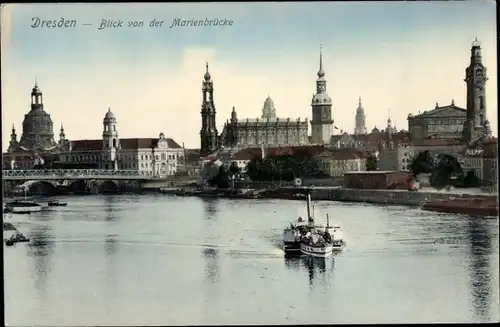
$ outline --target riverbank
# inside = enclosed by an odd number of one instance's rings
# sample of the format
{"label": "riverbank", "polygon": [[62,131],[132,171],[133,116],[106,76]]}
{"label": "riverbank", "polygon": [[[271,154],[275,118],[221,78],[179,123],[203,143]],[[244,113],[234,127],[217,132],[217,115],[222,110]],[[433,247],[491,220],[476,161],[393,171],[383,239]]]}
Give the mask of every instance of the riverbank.
{"label": "riverbank", "polygon": [[[484,199],[490,201],[498,201],[497,194],[477,194],[464,192],[460,193],[423,191],[391,190],[367,189],[352,189],[329,187],[323,187],[319,188],[310,188],[312,200],[318,201],[319,200],[347,202],[365,203],[389,205],[400,205],[417,207],[421,206],[424,202],[432,201],[456,199]],[[184,196],[216,197],[225,198],[245,198],[302,200],[304,190],[300,188],[290,188],[284,188],[255,190],[253,196],[237,195],[228,190],[196,190],[164,189],[162,193]],[[454,213],[451,210],[446,212]]]}

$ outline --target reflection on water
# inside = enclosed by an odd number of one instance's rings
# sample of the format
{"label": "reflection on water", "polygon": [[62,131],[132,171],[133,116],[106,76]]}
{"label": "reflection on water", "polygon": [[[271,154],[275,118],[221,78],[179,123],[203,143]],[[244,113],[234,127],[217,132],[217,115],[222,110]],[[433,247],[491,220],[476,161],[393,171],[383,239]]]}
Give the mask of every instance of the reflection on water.
{"label": "reflection on water", "polygon": [[55,248],[53,236],[51,234],[51,228],[46,225],[40,225],[32,229],[28,236],[31,240],[28,244],[28,256],[32,258],[33,264],[33,271],[35,275],[35,286],[38,292],[45,294],[47,282],[52,269],[51,258]]}
{"label": "reflection on water", "polygon": [[116,235],[108,234],[107,234],[105,238],[105,243],[104,241],[105,247],[105,252],[107,256],[112,256],[116,254],[118,246],[118,242],[116,239]]}
{"label": "reflection on water", "polygon": [[307,270],[309,279],[309,285],[314,287],[315,283],[315,278],[321,277],[325,277],[330,278],[333,273],[334,267],[334,257],[323,258],[296,254],[298,255],[285,255],[284,258],[286,267],[290,269],[300,269],[302,268]]}
{"label": "reflection on water", "polygon": [[111,195],[107,195],[104,197],[105,201],[104,207],[105,217],[105,221],[114,221],[118,219],[119,217],[119,212],[116,210],[115,205],[117,197]]}
{"label": "reflection on water", "polygon": [[205,261],[205,280],[211,283],[219,282],[220,277],[219,268],[220,270],[219,261],[219,250],[212,248],[203,248],[203,254]]}
{"label": "reflection on water", "polygon": [[207,219],[211,219],[215,218],[217,213],[217,209],[218,199],[216,198],[202,198],[204,205],[205,218]]}
{"label": "reflection on water", "polygon": [[474,312],[481,321],[490,321],[490,306],[492,302],[492,289],[491,260],[493,253],[491,235],[487,225],[481,219],[470,219],[468,226],[468,235],[470,247],[470,263],[469,270],[470,280],[469,284]]}

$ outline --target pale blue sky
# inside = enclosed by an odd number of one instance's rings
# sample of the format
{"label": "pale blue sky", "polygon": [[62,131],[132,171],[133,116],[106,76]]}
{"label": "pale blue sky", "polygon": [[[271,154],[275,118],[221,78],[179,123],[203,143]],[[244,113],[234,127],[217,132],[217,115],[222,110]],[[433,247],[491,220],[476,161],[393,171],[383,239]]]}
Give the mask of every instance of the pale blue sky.
{"label": "pale blue sky", "polygon": [[[487,103],[492,126],[496,132],[496,3],[478,0],[462,2],[370,2],[185,4],[139,4],[60,5],[54,4],[20,5],[2,7],[2,29],[3,147],[9,138],[11,121],[16,124],[20,136],[23,116],[29,109],[29,93],[36,76],[43,92],[47,111],[51,114],[57,135],[61,120],[70,139],[99,138],[101,134],[101,120],[109,105],[119,120],[118,129],[123,137],[139,137],[156,136],[161,132],[191,147],[198,147],[199,141],[201,91],[200,87],[206,60],[210,62],[214,82],[218,125],[222,125],[234,104],[241,118],[259,116],[263,102],[269,93],[275,102],[278,116],[311,117],[310,100],[315,87],[319,45],[323,43],[329,94],[333,101],[334,120],[342,128],[352,131],[358,96],[363,98],[369,128],[385,126],[389,108],[398,128],[406,128],[407,113],[432,109],[436,102],[449,103],[453,97],[458,105],[465,107],[464,70],[469,60],[471,43],[476,35],[483,44],[483,60],[488,69]],[[208,27],[168,28],[175,17],[201,19],[219,17],[234,20],[233,26],[220,28]],[[46,20],[65,18],[77,20],[77,28],[30,28],[34,15]],[[97,30],[101,18],[145,21],[146,27]],[[165,21],[163,28],[151,28],[146,25],[154,18]],[[80,26],[90,22],[94,26]]]}

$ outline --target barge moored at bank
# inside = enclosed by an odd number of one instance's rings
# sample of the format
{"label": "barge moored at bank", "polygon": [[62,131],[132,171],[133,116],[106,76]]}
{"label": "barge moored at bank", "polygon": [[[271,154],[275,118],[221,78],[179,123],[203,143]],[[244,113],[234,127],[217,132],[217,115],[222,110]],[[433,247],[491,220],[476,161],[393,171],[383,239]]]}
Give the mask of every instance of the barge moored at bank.
{"label": "barge moored at bank", "polygon": [[438,200],[426,201],[422,204],[421,209],[429,211],[462,214],[474,216],[494,216],[498,217],[499,211],[498,199],[486,198],[451,198],[447,200]]}

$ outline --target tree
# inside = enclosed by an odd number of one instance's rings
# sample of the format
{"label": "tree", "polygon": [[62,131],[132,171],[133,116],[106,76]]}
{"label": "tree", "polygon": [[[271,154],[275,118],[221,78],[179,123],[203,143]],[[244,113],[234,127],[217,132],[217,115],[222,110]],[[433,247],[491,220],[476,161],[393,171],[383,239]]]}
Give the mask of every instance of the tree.
{"label": "tree", "polygon": [[407,166],[412,173],[413,177],[417,177],[418,175],[423,173],[426,174],[431,173],[435,170],[436,166],[434,157],[432,155],[429,151],[423,151],[414,156],[410,158],[411,163]]}
{"label": "tree", "polygon": [[215,186],[215,187],[224,189],[229,187],[229,176],[228,172],[223,165],[221,165],[218,172],[214,177],[207,181],[210,186]]}
{"label": "tree", "polygon": [[230,166],[229,168],[229,172],[233,175],[239,174],[241,170],[236,161],[233,161]]}
{"label": "tree", "polygon": [[434,168],[431,173],[430,182],[431,186],[437,189],[441,189],[445,187],[450,186],[453,184],[451,177],[454,174],[463,175],[463,171],[458,160],[454,156],[446,154],[439,154],[434,162],[435,162]]}
{"label": "tree", "polygon": [[466,187],[479,187],[481,183],[481,181],[477,176],[475,171],[473,170],[469,170],[466,174],[464,179],[464,183]]}
{"label": "tree", "polygon": [[304,158],[299,159],[294,156],[287,154],[283,155],[275,156],[269,156],[264,159],[252,159],[247,166],[247,174],[251,180],[266,181],[276,180],[290,181],[297,177],[301,177],[318,176],[321,172],[318,163],[314,158],[305,156]]}
{"label": "tree", "polygon": [[377,157],[373,154],[369,156],[366,161],[366,170],[369,171],[374,171],[378,170],[378,165],[379,161]]}

